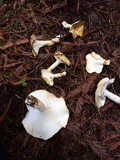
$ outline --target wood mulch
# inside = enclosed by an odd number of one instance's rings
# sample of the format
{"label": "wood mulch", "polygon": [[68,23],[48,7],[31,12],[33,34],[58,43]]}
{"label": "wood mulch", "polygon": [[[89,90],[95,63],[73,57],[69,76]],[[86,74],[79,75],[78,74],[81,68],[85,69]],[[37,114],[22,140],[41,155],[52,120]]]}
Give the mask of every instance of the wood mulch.
{"label": "wood mulch", "polygon": [[[9,160],[120,160],[120,106],[107,99],[105,105],[99,109],[95,106],[95,91],[98,83],[103,77],[115,78],[114,84],[109,86],[110,91],[120,96],[120,21],[120,4],[119,0],[57,0],[14,0],[16,1],[9,0],[0,1],[0,92],[0,143],[7,149]],[[70,116],[68,124],[66,128],[61,130],[53,137],[46,141],[35,138],[27,134],[21,123],[27,111],[24,101],[28,94],[37,89],[45,89],[53,93],[58,97],[63,96],[70,111]],[[56,51],[64,52],[71,62],[71,64],[67,70],[67,75],[54,81],[55,83],[53,87],[48,86],[41,78],[41,69],[49,67],[55,60],[53,56]],[[91,53],[89,52],[94,51],[106,59],[110,59],[111,63],[110,66],[105,66],[101,74],[88,74],[85,69],[86,60],[85,59],[86,54]],[[30,37],[33,33],[42,39],[49,39],[53,38],[57,35],[62,34],[63,36],[61,42],[50,47],[45,47],[40,50],[40,54],[36,57],[32,56],[31,47],[29,41]],[[79,37],[74,40],[68,30],[63,28],[61,24],[64,20],[70,23],[80,20],[85,21],[85,28],[83,36]],[[61,64],[58,68],[59,72],[63,70],[63,65]],[[28,83],[25,87],[21,81],[21,80]]]}

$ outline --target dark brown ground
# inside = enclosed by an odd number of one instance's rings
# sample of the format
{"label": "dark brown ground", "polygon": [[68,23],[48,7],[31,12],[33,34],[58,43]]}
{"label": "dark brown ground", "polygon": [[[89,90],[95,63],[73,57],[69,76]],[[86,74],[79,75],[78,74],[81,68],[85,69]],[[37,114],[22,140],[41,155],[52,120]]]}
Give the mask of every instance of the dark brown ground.
{"label": "dark brown ground", "polygon": [[[94,102],[95,92],[97,84],[102,78],[107,77],[111,78],[115,77],[115,81],[113,85],[109,86],[109,90],[120,96],[120,50],[119,46],[120,34],[120,4],[119,0],[46,0],[27,0],[15,0],[15,2],[8,0],[4,1],[0,0],[1,3],[0,8],[0,92],[0,143],[4,145],[8,152],[9,158],[11,160],[101,160],[120,160],[120,106],[107,99],[105,106],[98,110]],[[27,95],[37,89],[45,89],[59,96],[63,96],[65,99],[70,112],[69,122],[66,128],[61,130],[54,137],[47,141],[34,138],[27,134],[22,125],[21,122],[27,111],[24,101]],[[71,65],[68,69],[67,77],[56,79],[53,87],[48,86],[40,77],[40,70],[49,66],[55,61],[53,56],[56,50],[63,52],[71,60]],[[111,60],[111,66],[105,66],[102,73],[98,74],[88,74],[85,70],[85,55],[92,51],[94,51],[103,57]],[[38,57],[33,57],[29,40],[31,34],[33,33],[44,39],[50,39],[59,34],[63,34],[64,36],[59,44],[49,47],[42,48]],[[83,37],[74,40],[68,30],[63,28],[61,24],[62,20],[65,20],[71,23],[82,19],[85,23],[85,29]],[[26,79],[27,86],[23,86],[20,84],[20,80]],[[63,70],[63,64],[58,67],[59,72]]]}

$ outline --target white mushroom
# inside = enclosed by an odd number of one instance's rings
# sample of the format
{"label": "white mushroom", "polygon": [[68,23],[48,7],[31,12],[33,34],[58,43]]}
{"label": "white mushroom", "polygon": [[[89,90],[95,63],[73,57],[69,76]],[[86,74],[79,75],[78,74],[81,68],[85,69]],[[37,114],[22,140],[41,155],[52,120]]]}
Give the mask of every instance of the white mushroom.
{"label": "white mushroom", "polygon": [[36,36],[33,34],[32,34],[30,38],[30,43],[32,47],[32,52],[34,56],[37,56],[39,53],[39,49],[42,47],[47,46],[51,46],[55,43],[61,42],[60,41],[60,37],[62,36],[59,35],[54,38],[51,40],[37,40]]}
{"label": "white mushroom", "polygon": [[70,65],[70,61],[68,59],[64,54],[60,52],[56,52],[54,56],[56,60],[48,69],[42,69],[41,72],[41,76],[44,81],[49,85],[52,86],[54,84],[53,80],[55,79],[53,78],[58,78],[66,75],[68,73],[66,72],[65,71],[61,73],[53,74],[52,71],[54,69],[61,63],[63,63],[69,66]]}
{"label": "white mushroom", "polygon": [[87,59],[86,66],[86,71],[89,73],[94,73],[92,72],[101,73],[102,72],[103,66],[104,65],[110,65],[110,60],[103,59],[102,57],[94,52],[89,53],[91,54],[86,55],[86,61]]}
{"label": "white mushroom", "polygon": [[70,24],[65,21],[63,21],[62,24],[64,28],[69,28],[69,32],[73,34],[72,35],[74,39],[79,36],[82,36],[83,35],[84,27],[84,22],[82,21],[76,21],[75,23],[71,24]]}
{"label": "white mushroom", "polygon": [[54,136],[60,129],[64,127],[65,128],[68,122],[69,115],[69,111],[63,98],[61,97],[59,98],[57,97],[53,94],[45,90],[37,90],[29,94],[25,101],[28,111],[25,118],[23,119],[22,123],[27,132],[34,137],[39,138],[46,140]]}
{"label": "white mushroom", "polygon": [[95,102],[98,108],[101,108],[99,107],[104,106],[106,98],[106,97],[118,104],[120,104],[120,97],[112,93],[106,89],[109,84],[113,83],[115,79],[113,78],[114,79],[110,79],[107,77],[105,78],[104,78],[98,83],[97,88],[95,94]]}

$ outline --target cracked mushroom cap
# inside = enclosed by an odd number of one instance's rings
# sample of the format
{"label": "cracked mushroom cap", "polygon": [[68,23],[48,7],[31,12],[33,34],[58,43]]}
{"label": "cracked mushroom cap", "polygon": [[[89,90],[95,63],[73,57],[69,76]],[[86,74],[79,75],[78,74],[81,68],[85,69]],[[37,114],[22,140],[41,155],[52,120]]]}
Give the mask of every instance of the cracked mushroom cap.
{"label": "cracked mushroom cap", "polygon": [[73,38],[76,38],[78,36],[82,36],[83,35],[84,27],[84,22],[82,21],[76,21],[78,22],[73,23],[69,30],[69,32],[73,34]]}
{"label": "cracked mushroom cap", "polygon": [[[64,127],[65,128],[68,122],[69,115],[69,111],[63,98],[61,97],[59,98],[57,97],[53,94],[45,90],[37,90],[33,92],[29,94],[29,95],[25,101],[28,111],[25,118],[23,119],[22,123],[27,132],[34,137],[39,138],[46,140],[54,136],[60,129]],[[33,101],[38,101],[36,102],[35,102],[35,106]],[[41,104],[43,109],[42,111],[41,109]],[[40,100],[40,104],[39,102]],[[28,98],[29,97],[31,98]],[[32,99],[33,97],[33,100]]]}
{"label": "cracked mushroom cap", "polygon": [[60,60],[60,62],[61,62],[69,66],[70,64],[70,62],[66,56],[61,52],[56,52],[54,55],[55,59]]}
{"label": "cracked mushroom cap", "polygon": [[114,82],[115,79],[113,78],[114,79],[110,79],[107,77],[105,78],[104,78],[101,80],[100,81],[97,86],[97,88],[95,92],[95,102],[98,108],[102,107],[103,106],[104,106],[106,98],[104,95],[104,93],[108,85]]}

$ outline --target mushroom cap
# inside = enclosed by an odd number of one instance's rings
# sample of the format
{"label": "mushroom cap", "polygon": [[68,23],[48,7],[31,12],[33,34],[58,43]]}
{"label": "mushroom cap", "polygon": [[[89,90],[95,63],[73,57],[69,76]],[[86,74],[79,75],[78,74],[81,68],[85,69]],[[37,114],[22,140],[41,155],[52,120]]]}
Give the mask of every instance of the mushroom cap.
{"label": "mushroom cap", "polygon": [[56,38],[54,38],[51,40],[37,40],[36,36],[33,34],[32,34],[30,38],[30,43],[32,47],[32,52],[34,56],[37,56],[39,53],[39,49],[42,47],[47,46],[51,46],[55,43],[58,43],[60,40],[60,35],[56,36]]}
{"label": "mushroom cap", "polygon": [[32,52],[35,57],[39,54],[39,49],[44,46],[44,42],[43,44],[44,41],[37,40],[36,36],[33,34],[32,34],[30,38],[30,43],[32,47]]}
{"label": "mushroom cap", "polygon": [[73,23],[69,30],[69,32],[73,34],[73,38],[76,38],[78,36],[82,36],[83,35],[84,27],[84,22],[82,21],[76,21],[78,22]]}
{"label": "mushroom cap", "polygon": [[69,115],[69,111],[63,98],[61,97],[59,98],[57,97],[53,94],[45,90],[37,90],[33,92],[28,95],[36,98],[41,101],[44,105],[45,106],[45,110],[44,111],[40,111],[38,108],[30,106],[27,104],[26,104],[28,111],[28,112],[22,122],[27,132],[34,137],[40,138],[46,140],[50,138],[56,134],[62,127],[66,127],[66,126],[68,122]]}
{"label": "mushroom cap", "polygon": [[36,37],[33,33],[30,38],[30,43],[32,47],[36,39]]}
{"label": "mushroom cap", "polygon": [[52,72],[46,69],[42,69],[41,72],[41,77],[49,86],[53,86],[54,83],[53,78],[54,80],[53,73],[50,73]]}
{"label": "mushroom cap", "polygon": [[86,61],[87,59],[86,64],[86,69],[88,73],[94,73],[92,72],[101,73],[102,72],[104,61],[104,59],[99,55],[94,52],[91,53],[87,55],[86,56]]}
{"label": "mushroom cap", "polygon": [[38,43],[35,42],[39,42],[38,41],[36,37],[33,33],[30,38],[30,43],[32,47],[32,52],[35,57],[37,56],[39,52],[39,48],[40,48]]}
{"label": "mushroom cap", "polygon": [[98,108],[102,107],[103,106],[104,106],[106,98],[104,95],[104,93],[106,89],[106,88],[109,84],[114,82],[114,79],[110,79],[107,77],[105,78],[104,78],[101,80],[99,82],[97,86],[97,88],[95,92],[95,102]]}
{"label": "mushroom cap", "polygon": [[64,63],[69,66],[70,64],[70,62],[66,56],[61,52],[56,52],[54,55],[55,59],[59,60],[63,63]]}

